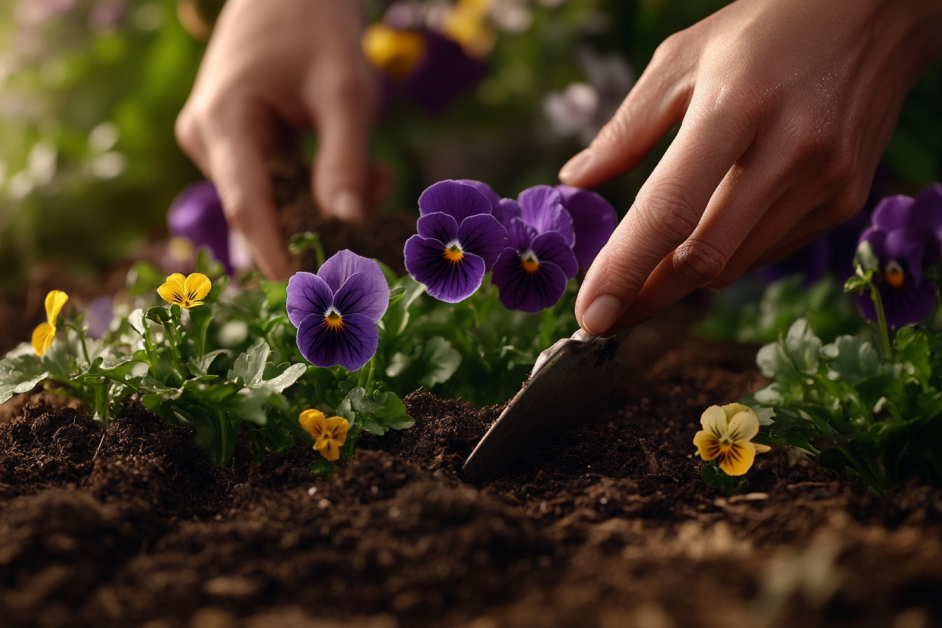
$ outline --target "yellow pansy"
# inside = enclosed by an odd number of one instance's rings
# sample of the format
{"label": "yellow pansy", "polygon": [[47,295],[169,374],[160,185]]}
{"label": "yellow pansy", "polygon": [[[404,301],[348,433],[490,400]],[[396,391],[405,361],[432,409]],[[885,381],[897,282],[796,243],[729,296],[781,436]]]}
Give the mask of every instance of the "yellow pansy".
{"label": "yellow pansy", "polygon": [[299,420],[301,427],[315,439],[314,449],[318,450],[328,461],[336,461],[340,455],[340,448],[345,442],[349,427],[348,420],[337,416],[327,418],[323,412],[315,409],[308,409],[301,413]]}
{"label": "yellow pansy", "polygon": [[165,283],[158,288],[159,295],[166,301],[172,304],[176,304],[185,309],[189,309],[203,304],[202,300],[210,292],[212,285],[208,277],[200,273],[193,273],[186,277],[179,273],[174,273],[166,279]]}
{"label": "yellow pansy", "polygon": [[44,303],[48,321],[37,326],[32,335],[31,343],[38,356],[42,356],[48,351],[52,344],[56,333],[56,322],[62,308],[69,298],[66,293],[58,290],[53,290],[48,293]]}
{"label": "yellow pansy", "polygon": [[415,31],[400,31],[381,23],[377,23],[369,27],[364,31],[361,42],[364,53],[366,57],[376,69],[395,79],[403,79],[409,74],[425,53],[425,42],[423,37]]}
{"label": "yellow pansy", "polygon": [[442,28],[442,33],[451,40],[461,45],[467,54],[478,57],[486,56],[494,46],[496,39],[496,33],[487,18],[492,0],[459,0],[445,18]]}
{"label": "yellow pansy", "polygon": [[728,476],[739,476],[744,474],[752,467],[756,453],[764,453],[771,449],[767,446],[750,442],[758,433],[759,427],[758,418],[752,409],[742,404],[734,403],[722,406],[711,406],[701,415],[701,424],[704,429],[695,435],[693,442],[698,449],[698,453],[703,460],[708,461],[717,459],[720,467]]}

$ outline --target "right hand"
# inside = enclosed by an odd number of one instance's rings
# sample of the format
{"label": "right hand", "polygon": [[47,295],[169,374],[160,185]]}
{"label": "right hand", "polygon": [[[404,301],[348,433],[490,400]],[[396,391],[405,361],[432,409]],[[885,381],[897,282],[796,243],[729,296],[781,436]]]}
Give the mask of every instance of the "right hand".
{"label": "right hand", "polygon": [[274,146],[279,120],[296,128],[314,128],[318,134],[318,148],[312,175],[313,198],[324,214],[355,222],[366,217],[371,176],[382,176],[371,171],[367,145],[377,100],[377,83],[360,47],[363,28],[362,3],[352,0],[228,0],[204,57],[193,89],[177,120],[176,133],[180,146],[218,187],[229,224],[243,234],[261,271],[271,279],[286,279],[292,272],[279,225],[266,160]]}

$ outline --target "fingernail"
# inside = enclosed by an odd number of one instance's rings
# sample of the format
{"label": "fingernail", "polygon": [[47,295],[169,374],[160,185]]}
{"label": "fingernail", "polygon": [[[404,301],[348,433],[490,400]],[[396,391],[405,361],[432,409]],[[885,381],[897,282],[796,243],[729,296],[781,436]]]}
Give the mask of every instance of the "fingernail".
{"label": "fingernail", "polygon": [[565,184],[569,184],[576,179],[585,173],[593,160],[594,156],[590,150],[584,150],[568,161],[559,172],[559,180]]}
{"label": "fingernail", "polygon": [[340,220],[347,222],[356,222],[363,219],[363,205],[359,197],[349,191],[342,191],[334,195],[332,207],[332,215]]}
{"label": "fingernail", "polygon": [[593,335],[600,335],[606,332],[613,326],[621,312],[622,307],[620,300],[610,295],[602,295],[591,302],[583,314],[582,319],[582,327],[589,333]]}

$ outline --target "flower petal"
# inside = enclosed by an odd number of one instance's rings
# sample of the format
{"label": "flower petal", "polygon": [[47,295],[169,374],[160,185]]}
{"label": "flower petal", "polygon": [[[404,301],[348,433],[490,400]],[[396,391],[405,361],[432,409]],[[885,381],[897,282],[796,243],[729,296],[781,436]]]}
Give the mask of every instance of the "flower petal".
{"label": "flower petal", "polygon": [[476,188],[453,180],[445,180],[432,185],[424,191],[419,200],[420,215],[424,216],[428,214],[440,212],[452,216],[459,225],[466,218],[473,215],[492,213],[492,205],[490,200]]}
{"label": "flower petal", "polygon": [[568,278],[559,266],[551,262],[540,261],[538,269],[532,273],[524,269],[520,255],[516,249],[506,248],[498,258],[493,267],[492,282],[499,290],[499,300],[509,309],[533,313],[538,312],[557,303],[564,292]]}
{"label": "flower petal", "polygon": [[326,429],[341,445],[345,442],[349,429],[349,422],[345,418],[337,416],[326,418]]}
{"label": "flower petal", "polygon": [[572,218],[563,205],[560,193],[550,186],[542,185],[524,190],[519,196],[519,201],[522,219],[538,232],[555,231],[561,234],[567,243],[572,246],[575,242]]}
{"label": "flower petal", "polygon": [[166,278],[166,282],[158,288],[158,293],[161,298],[170,303],[181,304],[185,298],[185,291],[184,287],[185,277],[179,273],[174,273]]}
{"label": "flower petal", "polygon": [[299,424],[312,438],[316,439],[323,434],[327,425],[327,419],[322,411],[315,409],[309,409],[302,412],[299,416]]}
{"label": "flower petal", "polygon": [[701,416],[701,425],[705,431],[712,433],[720,439],[725,438],[728,432],[728,421],[726,413],[720,406],[715,405],[707,408]]}
{"label": "flower petal", "polygon": [[188,238],[196,247],[204,246],[209,248],[214,259],[223,263],[227,273],[232,273],[233,269],[230,259],[229,229],[224,213],[222,203],[215,185],[207,180],[193,184],[184,189],[173,202],[167,216],[168,227],[172,236]]}
{"label": "flower petal", "polygon": [[206,275],[199,273],[193,273],[188,276],[184,283],[184,291],[188,300],[193,301],[200,301],[208,295],[212,288],[212,284]]}
{"label": "flower petal", "polygon": [[507,239],[505,230],[492,215],[478,215],[466,218],[458,228],[458,239],[465,252],[479,256],[485,262],[485,272],[489,269],[500,253],[506,246]]}
{"label": "flower petal", "polygon": [[300,327],[301,322],[310,314],[316,314],[323,317],[333,305],[334,300],[333,293],[325,281],[318,276],[307,272],[298,272],[289,279],[287,290],[287,312],[289,319],[295,327]]}
{"label": "flower petal", "polygon": [[521,217],[521,211],[519,203],[513,199],[501,199],[499,203],[494,209],[493,214],[500,224],[507,227],[512,219]]}
{"label": "flower petal", "polygon": [[740,476],[746,473],[753,465],[756,452],[755,447],[752,442],[737,442],[732,444],[718,456],[718,462],[720,467],[727,475],[734,476]]}
{"label": "flower petal", "polygon": [[728,428],[729,439],[734,443],[740,443],[749,441],[758,434],[759,429],[758,418],[751,409],[747,412],[739,412],[729,421]]}
{"label": "flower petal", "polygon": [[[892,328],[896,329],[922,321],[930,315],[935,301],[936,288],[934,284],[922,276],[922,281],[918,283],[912,281],[897,289],[887,286],[881,288],[880,293],[887,325]],[[855,301],[862,316],[871,321],[877,321],[876,309],[869,290],[855,295]]]}
{"label": "flower petal", "polygon": [[386,312],[389,302],[389,288],[384,276],[380,273],[378,277],[372,273],[358,273],[351,276],[334,295],[333,305],[345,319],[350,314],[358,313],[365,316],[375,323],[379,321]]}
{"label": "flower petal", "polygon": [[696,433],[694,437],[693,443],[697,448],[700,456],[702,460],[707,461],[713,460],[721,454],[720,442],[716,435],[710,431],[703,430]]}
{"label": "flower petal", "polygon": [[35,329],[32,335],[31,343],[38,356],[42,356],[48,351],[52,344],[55,337],[56,328],[44,322],[39,324]]}
{"label": "flower petal", "polygon": [[569,280],[578,273],[579,265],[571,248],[566,242],[561,234],[554,231],[550,231],[537,235],[530,247],[537,257],[541,264],[548,262],[557,265]]}
{"label": "flower petal", "polygon": [[420,236],[439,240],[443,243],[449,243],[457,238],[459,229],[458,222],[451,216],[444,213],[439,212],[428,214],[420,217],[417,222],[417,231]]}
{"label": "flower petal", "polygon": [[615,229],[617,221],[616,212],[609,202],[594,192],[562,185],[558,185],[555,189],[560,193],[563,205],[569,213],[572,219],[575,236],[573,251],[580,266],[590,265],[611,236]]}
{"label": "flower petal", "polygon": [[487,184],[479,181],[464,179],[458,179],[457,182],[472,187],[484,195],[492,205],[492,215],[494,209],[498,206],[501,200],[500,196]]}
{"label": "flower petal", "polygon": [[48,293],[45,302],[45,308],[47,315],[47,321],[50,326],[55,327],[57,319],[60,313],[62,308],[69,298],[65,292],[57,290],[53,290]]}
{"label": "flower petal", "polygon": [[322,436],[315,441],[314,448],[320,452],[327,460],[332,462],[337,460],[339,458],[340,454],[339,444],[332,438],[326,436]]}
{"label": "flower petal", "polygon": [[526,224],[523,219],[518,217],[511,219],[507,225],[507,247],[522,252],[529,249],[538,233],[534,228]]}
{"label": "flower petal", "polygon": [[754,414],[754,411],[748,406],[738,403],[732,403],[721,406],[726,415],[727,426],[733,417],[742,412],[745,412]]}
{"label": "flower petal", "polygon": [[913,206],[915,202],[913,198],[903,195],[895,195],[883,198],[877,205],[872,215],[872,224],[886,231],[890,231],[901,228],[914,226]]}
{"label": "flower petal", "polygon": [[895,261],[902,264],[906,273],[917,283],[921,282],[923,263],[926,251],[926,235],[931,240],[936,240],[935,235],[923,229],[907,228],[900,228],[887,233],[885,241],[884,257],[880,259],[884,265],[891,261]]}
{"label": "flower petal", "polygon": [[755,450],[756,454],[766,453],[771,451],[771,447],[766,445],[757,443],[753,443]]}
{"label": "flower petal", "polygon": [[410,275],[417,281],[425,285],[429,294],[436,299],[451,303],[460,302],[475,292],[481,285],[485,272],[484,260],[478,256],[471,253],[465,253],[460,261],[452,262],[444,256],[444,243],[434,239],[427,239],[415,234],[405,244],[405,266]]}
{"label": "flower petal", "polygon": [[333,293],[336,293],[345,282],[356,273],[367,273],[375,275],[385,281],[382,271],[374,260],[358,255],[347,249],[337,252],[322,265],[316,275],[325,281]]}
{"label": "flower petal", "polygon": [[298,327],[297,343],[302,356],[313,365],[324,368],[339,365],[349,371],[356,371],[368,362],[375,353],[378,346],[379,334],[375,322],[363,315],[354,313],[343,317],[341,328],[328,326],[322,314],[312,314],[303,319]]}

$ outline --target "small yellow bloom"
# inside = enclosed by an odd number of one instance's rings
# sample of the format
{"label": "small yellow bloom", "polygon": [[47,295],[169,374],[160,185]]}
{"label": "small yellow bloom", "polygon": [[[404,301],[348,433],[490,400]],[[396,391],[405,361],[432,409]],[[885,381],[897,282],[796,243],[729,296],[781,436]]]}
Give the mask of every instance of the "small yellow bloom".
{"label": "small yellow bloom", "polygon": [[202,300],[210,292],[212,285],[208,277],[200,273],[194,273],[185,278],[181,273],[174,273],[166,279],[165,283],[158,288],[158,294],[166,301],[172,304],[176,304],[185,309],[189,309],[203,304]]}
{"label": "small yellow bloom", "polygon": [[489,22],[488,16],[492,0],[459,0],[444,20],[442,32],[448,38],[461,45],[465,52],[471,56],[482,57],[488,54],[494,46],[496,39],[496,32]]}
{"label": "small yellow bloom", "polygon": [[309,409],[301,413],[299,420],[301,427],[315,439],[314,449],[318,450],[328,461],[336,461],[340,455],[340,448],[345,442],[349,427],[348,420],[338,416],[327,418],[321,410]]}
{"label": "small yellow bloom", "polygon": [[752,409],[742,404],[734,403],[722,406],[711,406],[702,414],[701,424],[704,429],[696,434],[693,441],[701,458],[706,461],[717,459],[720,467],[728,476],[739,476],[744,474],[752,467],[756,453],[764,453],[771,449],[767,446],[750,442],[758,433],[759,427],[758,418]]}
{"label": "small yellow bloom", "polygon": [[56,333],[56,322],[62,308],[69,298],[66,293],[58,290],[53,290],[48,293],[45,302],[45,308],[47,316],[47,322],[39,324],[32,334],[31,343],[38,356],[42,356],[48,351],[52,344]]}
{"label": "small yellow bloom", "polygon": [[367,28],[364,32],[362,38],[362,47],[366,57],[376,69],[395,79],[401,79],[406,77],[425,54],[425,42],[422,36],[414,31],[400,31],[381,23],[377,23]]}

